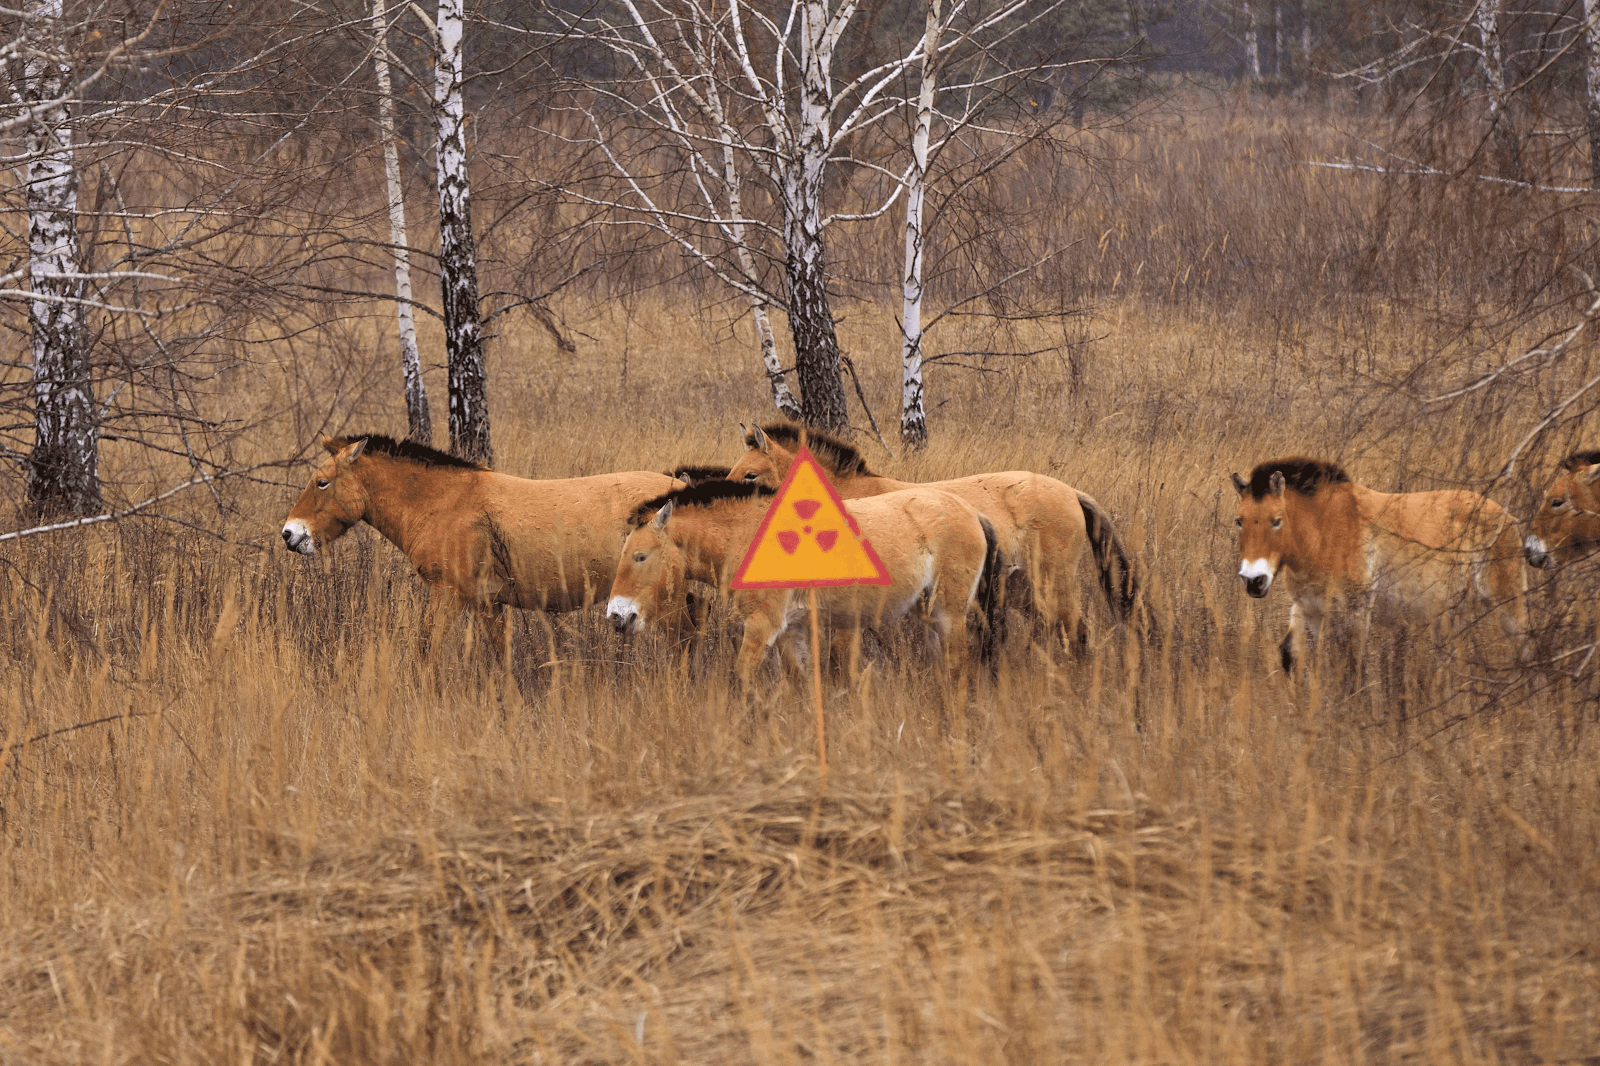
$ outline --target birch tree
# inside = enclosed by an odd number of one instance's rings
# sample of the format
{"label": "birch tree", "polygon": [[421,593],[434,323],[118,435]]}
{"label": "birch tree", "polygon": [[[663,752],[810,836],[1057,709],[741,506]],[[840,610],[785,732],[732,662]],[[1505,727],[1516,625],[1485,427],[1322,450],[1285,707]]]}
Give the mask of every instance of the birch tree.
{"label": "birch tree", "polygon": [[[309,439],[362,383],[351,378],[344,342],[318,326],[350,317],[350,253],[390,244],[365,240],[344,207],[356,156],[323,148],[343,121],[353,128],[364,100],[352,80],[367,69],[366,17],[361,18],[362,48],[349,49],[351,25],[313,9],[270,2],[245,10],[174,0],[74,4],[37,0],[1,22],[0,157],[16,179],[0,185],[0,210],[19,223],[0,230],[0,323],[25,339],[22,357],[0,357],[0,462],[15,470],[19,512],[57,515],[39,528],[56,529],[134,515],[161,518],[188,493],[208,497],[220,516],[232,507],[221,486],[253,475],[231,453],[240,436],[272,417],[296,439]],[[243,402],[236,378],[261,351],[270,373],[304,366],[304,382],[322,410],[308,426],[291,425],[281,399]]]}
{"label": "birch tree", "polygon": [[1262,77],[1258,26],[1254,7],[1250,0],[1244,0],[1242,7],[1244,27],[1243,38],[1245,58],[1245,68],[1248,75],[1253,81],[1260,81]]}
{"label": "birch tree", "polygon": [[1584,0],[1583,14],[1584,62],[1584,102],[1585,128],[1587,136],[1592,186],[1600,189],[1600,0]]}
{"label": "birch tree", "polygon": [[23,9],[24,31],[19,41],[22,67],[14,96],[25,120],[25,193],[28,230],[28,274],[32,295],[28,307],[34,401],[34,437],[27,477],[27,497],[37,511],[88,515],[102,508],[98,471],[98,432],[92,373],[85,337],[77,199],[78,181],[74,157],[70,95],[74,87],[72,66],[58,46],[63,17],[63,0],[33,0]]}
{"label": "birch tree", "polygon": [[1501,36],[1507,0],[1479,0],[1475,8],[1473,22],[1478,38],[1474,49],[1483,78],[1490,131],[1497,150],[1502,175],[1516,181],[1523,180],[1520,139],[1508,111],[1510,101],[1509,78],[1505,44]]}
{"label": "birch tree", "polygon": [[911,163],[906,182],[905,261],[902,308],[902,387],[900,433],[902,442],[911,449],[924,448],[928,439],[924,401],[922,308],[924,296],[924,266],[926,238],[923,228],[923,206],[926,195],[929,147],[941,28],[941,0],[926,0],[925,25],[921,68],[911,149]]}
{"label": "birch tree", "polygon": [[462,94],[463,58],[463,0],[440,0],[437,16],[435,107],[436,157],[439,200],[440,256],[439,265],[447,360],[450,447],[455,453],[487,464],[493,462],[474,235],[471,220],[471,201],[466,144],[466,113]]}
{"label": "birch tree", "polygon": [[[825,234],[836,225],[873,222],[894,211],[907,188],[909,173],[860,148],[869,140],[882,144],[887,119],[917,105],[903,87],[923,69],[926,32],[915,35],[908,47],[837,77],[836,60],[858,10],[856,0],[795,0],[773,12],[741,0],[616,0],[565,20],[554,37],[604,46],[618,63],[613,75],[585,80],[588,101],[573,105],[588,129],[588,142],[605,161],[610,176],[561,183],[570,201],[601,211],[596,226],[646,227],[663,235],[696,265],[741,294],[753,311],[775,306],[786,314],[793,347],[803,421],[836,430],[848,424],[840,353],[833,322]],[[951,129],[1004,136],[1003,108],[1021,109],[1006,94],[1029,80],[1061,75],[1064,62],[1018,62],[1019,41],[1037,41],[1058,0],[1010,0],[981,11],[959,2],[935,18],[938,53],[928,73],[959,52],[971,67],[944,123]],[[785,408],[773,349],[764,344],[763,361],[777,406]],[[749,209],[752,181],[770,197],[771,214]],[[838,172],[864,178],[850,203],[828,204],[853,182]]]}
{"label": "birch tree", "polygon": [[407,240],[404,193],[400,170],[393,92],[388,51],[388,26],[384,0],[373,0],[371,17],[378,100],[379,131],[383,149],[386,193],[394,261],[397,323],[409,434],[411,438],[425,444],[432,443],[431,418],[421,368],[414,318],[409,251]]}

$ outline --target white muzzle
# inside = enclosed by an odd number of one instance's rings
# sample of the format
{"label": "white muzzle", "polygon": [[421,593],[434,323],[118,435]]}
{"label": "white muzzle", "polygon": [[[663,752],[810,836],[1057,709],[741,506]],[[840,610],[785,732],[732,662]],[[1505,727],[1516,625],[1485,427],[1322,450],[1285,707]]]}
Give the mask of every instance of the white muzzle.
{"label": "white muzzle", "polygon": [[610,599],[607,606],[606,615],[617,631],[622,633],[637,632],[641,627],[641,618],[637,603],[629,597],[615,596]]}
{"label": "white muzzle", "polygon": [[308,555],[314,554],[316,550],[313,536],[303,520],[296,519],[286,522],[281,532],[284,541],[288,549],[299,554]]}

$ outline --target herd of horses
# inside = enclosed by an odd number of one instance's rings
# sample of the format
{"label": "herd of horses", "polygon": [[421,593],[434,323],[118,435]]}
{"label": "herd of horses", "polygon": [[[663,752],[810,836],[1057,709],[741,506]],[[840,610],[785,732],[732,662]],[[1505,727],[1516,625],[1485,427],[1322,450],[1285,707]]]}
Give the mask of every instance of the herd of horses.
{"label": "herd of horses", "polygon": [[[1053,478],[1019,469],[930,483],[906,483],[875,474],[855,447],[828,434],[783,423],[741,429],[746,453],[732,467],[680,466],[670,473],[633,471],[562,480],[531,480],[508,475],[414,442],[373,434],[323,439],[328,453],[281,527],[285,545],[297,553],[312,555],[364,520],[401,549],[430,589],[428,613],[468,611],[491,623],[504,606],[561,613],[606,600],[606,615],[619,630],[693,630],[703,622],[707,585],[721,592],[744,629],[735,674],[748,683],[774,644],[790,669],[801,669],[806,655],[799,633],[805,600],[787,589],[729,590],[728,582],[804,441],[889,571],[893,584],[822,589],[818,608],[839,639],[915,616],[925,624],[949,671],[968,653],[968,626],[978,617],[981,654],[992,654],[1004,632],[1006,612],[1014,608],[1069,639],[1084,639],[1076,589],[1080,559],[1088,551],[1109,609],[1120,623],[1134,616],[1140,589],[1137,573],[1106,512],[1092,497]],[[1289,628],[1280,645],[1281,665],[1290,672],[1333,616],[1416,620],[1495,618],[1521,659],[1530,647],[1524,562],[1543,569],[1600,542],[1600,452],[1579,452],[1565,459],[1522,540],[1516,520],[1490,498],[1460,490],[1389,494],[1356,484],[1335,464],[1297,458],[1261,463],[1247,479],[1237,476],[1240,577],[1249,596],[1264,597],[1281,574],[1292,601]]]}

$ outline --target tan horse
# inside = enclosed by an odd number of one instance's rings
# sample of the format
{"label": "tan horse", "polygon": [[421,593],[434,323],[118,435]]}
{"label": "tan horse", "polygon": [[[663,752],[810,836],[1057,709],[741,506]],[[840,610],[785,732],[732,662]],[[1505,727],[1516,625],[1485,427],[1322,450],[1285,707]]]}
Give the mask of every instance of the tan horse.
{"label": "tan horse", "polygon": [[330,456],[315,473],[284,523],[281,534],[288,549],[307,556],[332,543],[358,522],[367,521],[405,554],[431,589],[430,612],[446,607],[470,609],[487,618],[503,606],[559,612],[586,607],[604,589],[629,528],[628,518],[641,502],[681,484],[664,474],[637,471],[561,480],[530,480],[506,475],[419,444],[376,435],[323,439]]}
{"label": "tan horse", "polygon": [[1600,544],[1600,451],[1576,452],[1566,458],[1533,519],[1524,546],[1527,560],[1531,565],[1543,569],[1553,568],[1559,560],[1569,559]]}
{"label": "tan horse", "polygon": [[1473,596],[1486,614],[1494,614],[1521,656],[1525,652],[1528,618],[1525,601],[1526,573],[1517,560],[1518,544],[1515,522],[1497,503],[1473,492],[1457,490],[1388,494],[1355,484],[1338,465],[1293,457],[1257,465],[1248,481],[1234,473],[1233,484],[1238,493],[1239,575],[1250,597],[1264,597],[1281,571],[1292,600],[1289,630],[1279,646],[1284,671],[1292,671],[1302,645],[1314,643],[1337,599],[1363,599],[1379,615],[1424,622],[1447,616]]}
{"label": "tan horse", "polygon": [[[748,683],[770,647],[781,639],[780,652],[790,667],[798,670],[805,662],[803,627],[807,593],[798,589],[728,589],[728,585],[773,500],[773,491],[762,486],[711,482],[665,494],[644,504],[635,515],[639,525],[628,538],[616,567],[606,614],[620,631],[631,632],[659,620],[664,606],[681,600],[686,579],[716,584],[729,598],[735,615],[743,620],[743,637],[736,663],[737,677]],[[946,670],[954,670],[967,642],[967,615],[978,596],[987,563],[994,561],[992,534],[971,507],[945,492],[917,489],[849,503],[848,510],[894,579],[891,586],[837,586],[818,589],[819,612],[837,628],[887,625],[925,603],[927,622],[942,646]]]}
{"label": "tan horse", "polygon": [[[1024,577],[1020,606],[1041,616],[1048,625],[1063,624],[1071,634],[1078,626],[1074,574],[1086,543],[1097,562],[1099,580],[1113,615],[1121,621],[1130,617],[1138,588],[1135,573],[1105,511],[1090,497],[1053,478],[1026,471],[1010,471],[921,484],[904,482],[873,474],[856,448],[827,434],[807,430],[808,446],[846,501],[917,487],[943,490],[963,500],[993,523],[1006,570],[1012,578]],[[775,487],[781,483],[799,449],[799,428],[787,422],[744,429],[745,454],[731,470],[727,478]],[[996,594],[1004,597],[1006,582],[999,582]]]}

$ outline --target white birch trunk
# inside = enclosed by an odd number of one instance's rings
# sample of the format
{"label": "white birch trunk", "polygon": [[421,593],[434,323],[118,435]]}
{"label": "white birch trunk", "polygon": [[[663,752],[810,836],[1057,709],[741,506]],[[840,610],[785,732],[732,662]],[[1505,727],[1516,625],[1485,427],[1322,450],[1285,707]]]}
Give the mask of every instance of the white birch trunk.
{"label": "white birch trunk", "polygon": [[[712,87],[706,94],[720,128],[722,138],[723,178],[727,192],[729,217],[733,220],[728,227],[740,268],[753,290],[756,277],[754,261],[747,243],[742,202],[742,181],[734,151],[735,132],[728,123],[721,99]],[[767,303],[752,294],[749,298],[753,317],[758,332],[762,362],[767,375],[774,405],[784,417],[797,421],[801,420],[802,412],[785,379],[770,322]]]}
{"label": "white birch trunk", "polygon": [[1515,180],[1522,180],[1522,171],[1519,140],[1508,113],[1509,93],[1502,37],[1499,31],[1499,22],[1504,12],[1505,0],[1483,0],[1476,9],[1475,20],[1480,39],[1479,63],[1485,82],[1490,129],[1497,151],[1502,176]]}
{"label": "white birch trunk", "polygon": [[409,437],[425,444],[432,444],[431,418],[421,369],[412,302],[412,290],[403,193],[400,170],[391,79],[388,61],[385,0],[373,0],[371,17],[375,43],[374,61],[378,88],[378,118],[383,146],[388,207],[394,253],[398,327]]}
{"label": "white birch trunk", "polygon": [[1586,47],[1585,62],[1585,111],[1591,162],[1591,187],[1600,188],[1600,0],[1584,0],[1584,33]]}
{"label": "white birch trunk", "polygon": [[1244,2],[1243,9],[1245,24],[1244,42],[1246,69],[1251,79],[1258,81],[1262,78],[1258,30],[1254,10],[1250,2]]}
{"label": "white birch trunk", "polygon": [[1272,62],[1275,77],[1280,77],[1283,72],[1283,63],[1282,59],[1284,51],[1283,14],[1281,5],[1275,3],[1272,8],[1274,47]]}
{"label": "white birch trunk", "polygon": [[802,0],[800,7],[801,58],[801,86],[796,157],[784,162],[781,193],[784,213],[789,315],[795,350],[803,421],[831,432],[848,428],[848,417],[841,375],[841,360],[826,287],[821,214],[821,200],[831,141],[831,59],[838,34],[854,5],[848,1],[837,17],[830,19],[825,0]]}
{"label": "white birch trunk", "polygon": [[941,24],[941,0],[927,0],[923,59],[912,145],[912,162],[908,176],[905,233],[905,272],[903,282],[903,311],[901,439],[910,448],[919,449],[925,446],[928,438],[925,413],[922,351],[923,331],[921,323],[924,294],[924,263],[926,235],[922,225],[922,209],[926,193],[928,156]]}
{"label": "white birch trunk", "polygon": [[487,464],[492,462],[492,452],[471,213],[462,89],[463,0],[439,0],[437,20],[438,48],[435,97],[436,147],[440,209],[440,271],[448,369],[449,436],[452,452]]}
{"label": "white birch trunk", "polygon": [[[35,437],[27,481],[28,499],[38,511],[90,515],[103,509],[98,479],[98,431],[82,304],[81,257],[76,212],[77,183],[70,109],[61,101],[72,88],[72,70],[39,50],[24,59],[22,89],[17,102],[32,113],[24,136],[27,155],[25,200],[29,229],[29,277],[34,298],[29,304],[34,399]],[[33,25],[58,26],[63,18],[63,0],[39,0],[27,8]]]}

